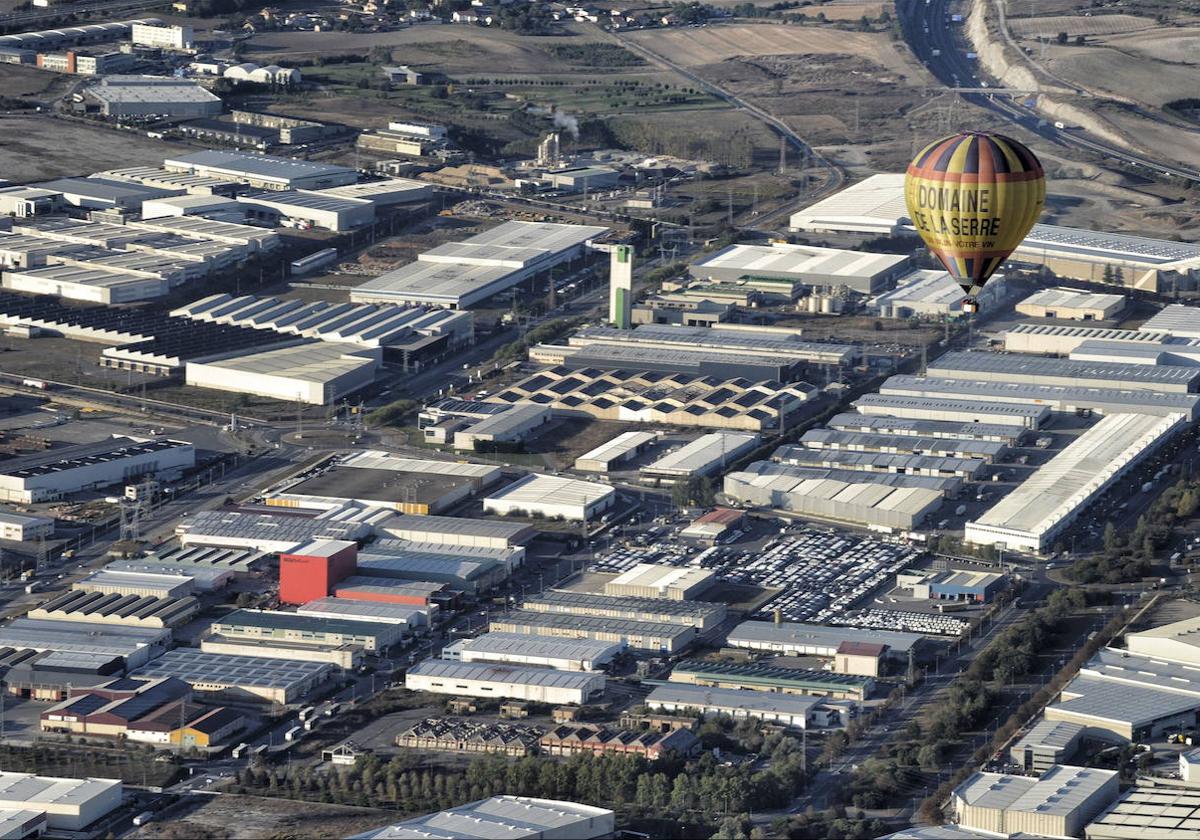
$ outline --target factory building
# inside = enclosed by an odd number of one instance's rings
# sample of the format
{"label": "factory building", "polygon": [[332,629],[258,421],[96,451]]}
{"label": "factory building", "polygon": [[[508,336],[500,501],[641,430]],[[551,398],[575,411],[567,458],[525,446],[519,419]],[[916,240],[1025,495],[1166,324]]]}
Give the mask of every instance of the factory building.
{"label": "factory building", "polygon": [[[1051,416],[1051,410],[1045,406],[998,403],[984,399],[972,400],[913,396],[905,393],[889,394],[866,394],[854,401],[853,405],[858,412],[869,417],[880,417],[960,423],[976,423],[999,424],[1024,429],[1036,430]],[[889,382],[897,377],[890,377]]]}
{"label": "factory building", "polygon": [[440,607],[442,602],[453,600],[457,593],[450,591],[446,583],[438,581],[411,581],[382,577],[353,575],[334,585],[332,594],[333,598],[345,598],[355,601],[419,607],[429,612]]}
{"label": "factory building", "polygon": [[293,551],[316,540],[339,540],[356,541],[364,539],[373,532],[368,522],[317,517],[310,518],[285,514],[247,513],[238,511],[202,510],[189,515],[176,525],[175,534],[183,546],[217,546],[280,554]]}
{"label": "factory building", "polygon": [[375,222],[375,204],[369,200],[339,197],[325,192],[302,190],[277,190],[241,195],[236,201],[246,206],[248,215],[259,221],[304,229],[318,228],[338,232],[349,231]]}
{"label": "factory building", "polygon": [[809,246],[776,243],[768,246],[737,244],[729,246],[692,264],[688,270],[693,278],[723,282],[736,282],[745,278],[764,278],[790,281],[799,286],[836,288],[845,287],[864,295],[876,294],[893,285],[895,280],[911,271],[911,258],[903,255],[870,253]]}
{"label": "factory building", "polygon": [[1126,634],[1126,647],[1132,653],[1189,666],[1200,666],[1200,619],[1193,618],[1182,620],[1145,630]]}
{"label": "factory building", "polygon": [[370,348],[382,348],[384,361],[398,362],[417,371],[427,362],[440,358],[449,352],[469,346],[474,342],[473,317],[471,313],[429,308],[340,304],[321,301],[310,302],[251,296],[234,296],[224,293],[204,298],[172,311],[172,315],[200,321],[273,330],[284,335],[292,335],[334,343],[338,342]]}
{"label": "factory building", "polygon": [[1015,308],[1018,313],[1032,317],[1052,319],[1086,321],[1106,321],[1115,317],[1125,309],[1125,296],[1116,294],[1102,294],[1060,287],[1041,288],[1032,295],[1020,301]]}
{"label": "factory building", "polygon": [[454,449],[465,451],[498,452],[512,451],[553,419],[550,408],[531,402],[504,404],[450,398],[427,406],[419,412],[418,423],[426,442],[441,445],[451,444]]}
{"label": "factory building", "polygon": [[544,668],[516,667],[491,663],[468,663],[430,658],[407,670],[404,686],[410,690],[459,696],[507,698],[560,705],[581,705],[600,698],[604,694],[606,679],[602,673],[557,670]]}
{"label": "factory building", "polygon": [[579,330],[568,339],[569,346],[580,349],[569,352],[565,359],[570,360],[580,353],[586,358],[604,353],[616,354],[622,348],[639,348],[651,354],[694,351],[737,358],[742,355],[775,357],[797,371],[805,365],[830,365],[843,366],[853,364],[862,352],[854,345],[802,340],[801,331],[784,328],[734,324],[717,324],[710,327],[690,327],[661,324],[645,324],[631,330],[620,330],[607,327],[590,327]]}
{"label": "factory building", "polygon": [[576,459],[574,466],[577,471],[607,473],[623,463],[634,459],[645,451],[658,437],[657,432],[644,432],[633,431],[621,433],[611,440],[594,448]]}
{"label": "factory building", "polygon": [[127,737],[141,718],[151,715],[161,708],[169,706],[178,714],[178,703],[191,700],[191,690],[187,683],[173,678],[145,679],[123,677],[93,687],[70,690],[68,698],[54,705],[40,714],[40,731],[94,736]]}
{"label": "factory building", "polygon": [[199,612],[200,605],[196,598],[188,596],[182,598],[129,595],[71,590],[27,612],[28,619],[89,623],[93,625],[112,625],[128,627],[160,629],[177,627],[187,622]]}
{"label": "factory building", "polygon": [[796,695],[819,696],[861,702],[867,699],[873,689],[874,681],[871,677],[803,669],[797,669],[760,664],[732,664],[688,659],[674,665],[669,680],[674,683],[732,689],[740,689]]}
{"label": "factory building", "polygon": [[220,98],[191,80],[160,77],[128,75],[103,76],[95,83],[83,88],[81,95],[86,103],[104,117],[117,120],[161,115],[176,120],[210,117],[221,113],[224,104]]}
{"label": "factory building", "polygon": [[1109,389],[1142,389],[1162,392],[1189,393],[1200,389],[1200,368],[1180,366],[1131,364],[1108,364],[985,352],[955,351],[944,355],[927,366],[927,377],[1009,383],[1018,382],[1024,385]]}
{"label": "factory building", "polygon": [[[54,833],[69,833],[82,831],[122,806],[123,786],[120,780],[90,778],[82,779],[49,777],[27,773],[0,771],[0,809],[11,815],[19,812],[32,823],[36,833],[38,824]],[[44,815],[44,822],[32,818],[29,811]]]}
{"label": "factory building", "polygon": [[847,432],[919,438],[952,439],[967,439],[996,442],[1011,446],[1018,445],[1025,436],[1025,430],[1007,424],[982,422],[961,422],[850,413],[841,413],[832,417],[825,425],[830,429]]}
{"label": "factory building", "polygon": [[162,654],[170,642],[170,631],[147,628],[129,628],[125,626],[99,625],[86,622],[59,622],[55,620],[17,618],[0,627],[0,648],[28,648],[32,650],[51,650],[56,653],[83,654],[92,658],[103,655],[108,661],[121,655],[127,667],[137,667]]}
{"label": "factory building", "polygon": [[1181,338],[1195,339],[1200,338],[1200,308],[1179,304],[1169,304],[1147,321],[1142,324],[1141,330],[1149,332],[1160,332],[1174,337]]}
{"label": "factory building", "polygon": [[195,466],[195,450],[190,442],[166,440],[139,441],[132,438],[116,437],[98,443],[77,445],[9,460],[0,469],[0,499],[23,504],[55,500],[86,489],[97,489],[119,483],[127,483],[141,476],[174,476]]}
{"label": "factory building", "polygon": [[[1172,337],[1164,331],[1143,328],[1126,330],[1108,327],[1091,327],[1026,323],[1020,323],[1004,331],[1004,349],[1009,352],[1067,356],[1083,345],[1098,342],[1108,345],[1124,345],[1134,353],[1142,348],[1152,348],[1169,352]],[[1190,340],[1180,338],[1183,348],[1191,348]]]}
{"label": "factory building", "polygon": [[367,600],[360,600],[339,596],[319,598],[302,605],[297,610],[297,614],[322,618],[342,619],[366,622],[374,622],[398,625],[410,632],[420,632],[429,625],[429,610],[422,606],[413,606]]}
{"label": "factory building", "polygon": [[816,707],[822,703],[822,698],[736,689],[728,689],[682,684],[663,684],[655,687],[645,700],[645,705],[652,709],[673,713],[698,713],[704,716],[720,715],[738,719],[754,719],[801,729],[807,729]]}
{"label": "factory building", "polygon": [[[1083,836],[1089,840],[1186,840],[1200,833],[1200,792],[1194,786],[1195,776],[1190,785],[1185,774],[1180,781],[1142,776],[1111,805],[1087,824]],[[1187,753],[1181,753],[1182,764]]]}
{"label": "factory building", "polygon": [[131,27],[131,40],[134,45],[147,47],[181,51],[194,49],[194,31],[191,25],[179,25],[173,26],[134,22]]}
{"label": "factory building", "polygon": [[1146,742],[1172,731],[1186,731],[1195,727],[1200,706],[1200,680],[1191,666],[1169,662],[1121,650],[1104,649],[1081,668],[1078,676],[1062,690],[1057,702],[1046,707],[1044,715],[1047,720],[1064,721],[1084,726],[1086,737],[1118,743]]}
{"label": "factory building", "polygon": [[320,190],[322,194],[336,198],[366,200],[370,201],[378,208],[394,207],[414,204],[432,199],[434,194],[433,185],[423,181],[399,178],[392,178],[384,180],[364,182]]}
{"label": "factory building", "polygon": [[781,464],[805,467],[820,467],[869,473],[898,474],[939,477],[956,477],[968,480],[975,479],[985,472],[986,462],[979,458],[970,458],[846,451],[838,451],[830,449],[814,449],[803,446],[782,445],[772,454],[771,459]]}
{"label": "factory building", "polygon": [[679,533],[682,538],[711,546],[723,541],[732,536],[736,538],[741,532],[740,528],[746,524],[745,512],[729,508],[716,508],[695,519]]}
{"label": "factory building", "polygon": [[592,520],[615,505],[617,498],[615,489],[605,485],[563,477],[532,473],[490,494],[483,501],[485,513],[583,521]]}
{"label": "factory building", "polygon": [[[911,530],[920,526],[928,516],[940,509],[948,492],[961,485],[961,479],[873,473],[840,469],[826,470],[757,461],[740,471],[725,475],[724,493],[746,505],[777,508],[817,519],[846,522],[894,530]],[[946,481],[957,482],[947,486]]]}
{"label": "factory building", "polygon": [[185,575],[124,571],[108,568],[88,574],[80,580],[72,584],[71,589],[75,591],[166,599],[179,599],[191,595],[195,587],[193,578]]}
{"label": "factory building", "polygon": [[55,520],[50,517],[26,514],[21,514],[4,511],[0,513],[0,540],[16,542],[30,541],[52,537],[55,529]]}
{"label": "factory building", "polygon": [[230,223],[241,223],[245,221],[246,215],[244,208],[231,198],[218,195],[184,195],[143,201],[141,212],[143,220],[197,216],[224,221]]}
{"label": "factory building", "polygon": [[211,624],[211,633],[233,640],[261,640],[268,645],[278,639],[292,644],[339,645],[357,645],[368,652],[381,652],[402,640],[404,628],[399,625],[385,622],[313,617],[299,614],[273,611],[241,609],[233,612]]}
{"label": "factory building", "polygon": [[1009,752],[1012,763],[1024,771],[1040,774],[1050,770],[1053,766],[1068,763],[1075,753],[1085,732],[1085,726],[1064,721],[1043,720],[1036,724],[1011,747]]}
{"label": "factory building", "polygon": [[[1200,269],[1200,245],[1112,233],[1039,224],[1034,226],[1010,257],[1011,262],[1045,266],[1060,278],[1111,284],[1153,292],[1173,284],[1173,277]],[[790,221],[792,230],[813,233],[848,233],[869,236],[889,236],[915,233],[904,199],[904,175],[887,173],[874,175],[793,214]]]}
{"label": "factory building", "polygon": [[280,553],[279,589],[279,603],[298,605],[329,595],[337,583],[355,573],[358,550],[357,542],[341,540],[316,539],[291,551]]}
{"label": "factory building", "polygon": [[905,175],[888,173],[873,175],[795,213],[790,218],[791,230],[812,233],[858,233],[876,236],[888,236],[900,233],[908,219],[903,191]]}
{"label": "factory building", "polygon": [[998,573],[975,571],[947,570],[922,576],[912,587],[913,597],[920,599],[962,601],[973,603],[990,603],[1006,584],[1005,576]]}
{"label": "factory building", "polygon": [[511,571],[513,557],[512,550],[453,547],[387,540],[381,540],[367,547],[359,556],[357,566],[359,574],[369,577],[390,578],[402,581],[427,581],[445,584],[451,588],[474,596],[490,591],[507,579]]}
{"label": "factory building", "polygon": [[[236,195],[239,186],[236,182],[226,179],[201,176],[149,166],[137,166],[97,172],[91,176],[112,180],[126,181],[175,192],[182,190],[185,195],[203,197],[215,196],[231,198]],[[278,235],[259,229],[260,233],[276,239]]]}
{"label": "factory building", "polygon": [[604,595],[687,601],[695,600],[715,583],[716,575],[710,570],[692,567],[679,567],[651,564],[638,564],[604,584]]}
{"label": "factory building", "polygon": [[351,301],[357,303],[384,303],[423,304],[459,309],[469,308],[561,264],[583,258],[590,242],[608,231],[603,227],[520,221],[509,221],[461,242],[447,243],[417,256],[417,261],[380,276],[352,290]]}
{"label": "factory building", "polygon": [[453,546],[501,549],[513,548],[525,545],[535,537],[537,531],[528,525],[490,520],[423,515],[400,514],[384,522],[378,530],[395,538],[415,542]]}
{"label": "factory building", "polygon": [[126,672],[127,664],[123,656],[112,651],[102,638],[98,647],[88,650],[39,650],[27,647],[6,647],[0,654],[0,676],[3,680],[4,689],[11,696],[43,701],[56,702],[65,698],[72,689],[96,685],[112,679]]}
{"label": "factory building", "polygon": [[135,671],[132,676],[153,679],[172,677],[187,683],[195,693],[212,700],[265,701],[286,706],[301,701],[317,687],[333,676],[333,668],[327,664],[296,659],[291,660],[261,656],[231,656],[187,648],[177,648],[166,653]]}
{"label": "factory building", "polygon": [[818,656],[832,659],[844,643],[866,643],[886,646],[888,654],[899,661],[908,661],[926,640],[924,636],[914,633],[790,622],[774,622],[751,620],[740,623],[728,635],[726,644],[730,647],[789,656]]}
{"label": "factory building", "polygon": [[312,405],[328,405],[371,384],[382,361],[382,351],[365,348],[352,348],[343,344],[317,342],[300,344],[209,361],[189,361],[186,365],[186,383],[193,386],[254,395],[285,401],[297,401]]}
{"label": "factory building", "polygon": [[1192,243],[1161,240],[1123,234],[1039,224],[1034,227],[1010,257],[1010,261],[1049,268],[1058,278],[1110,285],[1153,292],[1168,291],[1174,287],[1176,275],[1187,275],[1200,269],[1200,247]]}
{"label": "factory building", "polygon": [[[990,400],[996,402],[1038,407],[1040,411],[1074,412],[1079,409],[1089,409],[1098,413],[1134,412],[1162,416],[1182,414],[1190,421],[1195,420],[1200,399],[1194,394],[1170,390],[1154,390],[1132,387],[1106,387],[1099,385],[1040,385],[1001,379],[990,381],[955,378],[896,375],[885,381],[879,391],[886,397],[903,397],[923,404],[928,399],[940,400],[949,399]],[[1149,366],[1127,365],[1110,365],[1106,368],[1119,376],[1117,368],[1159,369]],[[1196,371],[1198,368],[1174,368],[1169,370]],[[1037,359],[1038,363],[1063,360]],[[1012,377],[1020,376],[1020,372],[1013,369]],[[1095,371],[1102,366],[1092,366]]]}
{"label": "factory building", "polygon": [[965,523],[965,540],[977,544],[1001,544],[1009,550],[1044,552],[1090,503],[1188,424],[1183,414],[1159,415],[1126,413],[1106,415],[976,520]]}
{"label": "factory building", "polygon": [[691,374],[664,374],[634,370],[572,370],[556,367],[533,374],[488,398],[492,402],[532,401],[541,403],[564,415],[631,423],[650,423],[677,426],[741,430],[756,432],[778,429],[818,393],[816,387],[802,383],[783,385],[776,381],[750,382],[740,378],[724,379]]}
{"label": "factory building", "polygon": [[1078,837],[1086,824],[1118,797],[1120,780],[1116,771],[1057,764],[1038,778],[985,772],[976,772],[953,791],[951,801],[960,826],[1003,836],[1018,834],[1051,837]]}
{"label": "factory building", "polygon": [[524,601],[523,609],[527,611],[678,625],[695,627],[702,634],[724,623],[727,613],[726,604],[693,600],[678,600],[656,597],[616,596],[612,595],[551,589]]}
{"label": "factory building", "polygon": [[[869,306],[881,317],[902,319],[915,318],[931,319],[956,318],[963,315],[962,303],[966,299],[962,289],[945,270],[917,270],[897,281],[896,287],[878,295],[869,302]],[[1004,274],[998,273],[988,279],[987,284],[974,295],[980,313],[986,313],[1005,299],[1008,295],[1008,287]]]}
{"label": "factory building", "polygon": [[804,432],[799,441],[799,446],[820,451],[864,452],[897,455],[915,455],[944,458],[963,459],[979,459],[993,464],[1008,450],[1006,444],[969,438],[898,436],[886,434],[851,432],[817,428]]}
{"label": "factory building", "polygon": [[292,662],[298,660],[315,664],[322,664],[344,670],[350,670],[362,664],[365,650],[359,645],[311,642],[300,642],[248,637],[229,637],[218,635],[210,635],[201,639],[200,651],[206,654],[242,659],[255,657]]}
{"label": "factory building", "polygon": [[696,640],[697,632],[695,627],[675,623],[649,622],[522,610],[491,620],[490,627],[491,632],[516,633],[534,636],[569,638],[582,638],[621,643],[634,650],[668,656],[676,655]]}
{"label": "factory building", "polygon": [[164,160],[163,167],[169,170],[231,180],[262,190],[282,191],[295,190],[313,190],[352,184],[357,181],[357,173],[352,168],[324,163],[240,152],[209,150]]}
{"label": "factory building", "polygon": [[745,433],[720,432],[706,434],[640,468],[639,472],[642,483],[658,486],[684,483],[695,477],[706,477],[721,474],[732,463],[758,446],[760,439],[758,435]]}
{"label": "factory building", "polygon": [[443,659],[471,663],[484,663],[488,662],[550,668],[566,671],[596,671],[604,668],[625,648],[621,643],[583,638],[556,639],[509,633],[490,632],[471,639],[463,639],[445,647],[440,655]]}
{"label": "factory building", "polygon": [[411,819],[351,836],[350,840],[387,840],[405,837],[451,838],[468,837],[505,837],[554,838],[558,840],[595,840],[613,835],[615,831],[614,811],[572,802],[503,795],[477,801],[448,810]]}
{"label": "factory building", "polygon": [[351,500],[367,506],[394,510],[402,513],[420,515],[440,513],[499,482],[504,474],[497,466],[404,458],[379,450],[368,450],[336,461],[330,468],[272,495],[265,503],[271,506],[327,509],[340,506]]}
{"label": "factory building", "polygon": [[582,753],[595,755],[612,754],[641,756],[650,762],[671,754],[684,758],[696,757],[703,750],[699,740],[689,729],[677,728],[665,731],[649,730],[635,731],[625,730],[615,731],[602,726],[567,723],[555,727],[539,739],[539,748],[542,753],[549,756],[567,756]]}

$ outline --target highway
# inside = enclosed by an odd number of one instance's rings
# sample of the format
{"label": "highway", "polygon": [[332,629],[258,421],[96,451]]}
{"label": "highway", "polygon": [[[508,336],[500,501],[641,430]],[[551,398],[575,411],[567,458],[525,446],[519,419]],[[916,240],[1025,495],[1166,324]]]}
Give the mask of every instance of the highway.
{"label": "highway", "polygon": [[1154,173],[1200,182],[1200,170],[1172,163],[1162,162],[1100,140],[1077,128],[1060,130],[1033,109],[1025,106],[1019,99],[982,86],[977,78],[978,62],[967,57],[968,47],[958,31],[966,24],[951,22],[951,4],[958,4],[958,0],[898,0],[897,7],[905,39],[916,56],[938,80],[949,89],[960,91],[964,100],[1017,124],[1059,146],[1090,151],[1126,165],[1147,169]]}

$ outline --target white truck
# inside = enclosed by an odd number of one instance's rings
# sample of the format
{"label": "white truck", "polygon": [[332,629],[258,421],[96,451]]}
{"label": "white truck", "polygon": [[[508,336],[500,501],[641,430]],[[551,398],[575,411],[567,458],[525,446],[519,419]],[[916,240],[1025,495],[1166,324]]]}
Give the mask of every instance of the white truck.
{"label": "white truck", "polygon": [[303,735],[304,730],[302,726],[295,726],[287,731],[284,736],[285,741],[292,742],[300,739]]}

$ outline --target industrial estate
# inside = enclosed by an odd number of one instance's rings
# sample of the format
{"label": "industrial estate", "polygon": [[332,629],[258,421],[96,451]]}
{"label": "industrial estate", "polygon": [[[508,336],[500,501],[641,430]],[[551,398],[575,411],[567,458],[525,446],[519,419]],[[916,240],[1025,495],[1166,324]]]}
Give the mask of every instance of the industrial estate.
{"label": "industrial estate", "polygon": [[288,2],[0,0],[0,542],[0,838],[547,838],[796,838],[1192,840],[1200,831],[1200,113],[1194,57],[1200,6],[1159,0],[806,0],[780,3]]}

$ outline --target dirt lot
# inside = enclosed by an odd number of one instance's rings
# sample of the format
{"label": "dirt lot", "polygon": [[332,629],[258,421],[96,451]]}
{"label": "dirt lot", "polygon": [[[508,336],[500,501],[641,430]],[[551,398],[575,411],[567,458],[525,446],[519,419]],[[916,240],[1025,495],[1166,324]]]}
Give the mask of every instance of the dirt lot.
{"label": "dirt lot", "polygon": [[289,800],[226,794],[221,796],[197,797],[198,803],[170,813],[163,822],[155,822],[136,830],[128,836],[139,838],[188,838],[192,840],[223,840],[227,838],[345,837],[395,822],[396,814],[385,810],[319,804]]}
{"label": "dirt lot", "polygon": [[0,172],[9,180],[19,182],[73,175],[86,175],[100,170],[141,165],[159,165],[164,158],[179,150],[179,146],[150,139],[141,134],[114,130],[78,122],[55,119],[47,115],[11,113],[0,115],[0,131],[5,139],[0,145]]}
{"label": "dirt lot", "polygon": [[671,60],[688,67],[700,67],[740,57],[769,56],[852,55],[881,66],[894,73],[908,75],[922,72],[884,34],[851,32],[834,28],[780,25],[764,23],[719,25],[702,28],[678,28],[667,30],[649,30],[631,33],[629,39],[643,43]]}

